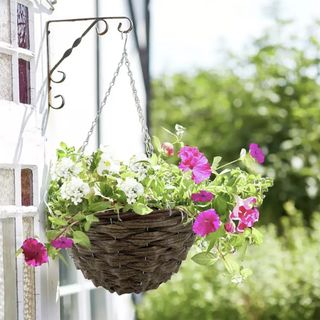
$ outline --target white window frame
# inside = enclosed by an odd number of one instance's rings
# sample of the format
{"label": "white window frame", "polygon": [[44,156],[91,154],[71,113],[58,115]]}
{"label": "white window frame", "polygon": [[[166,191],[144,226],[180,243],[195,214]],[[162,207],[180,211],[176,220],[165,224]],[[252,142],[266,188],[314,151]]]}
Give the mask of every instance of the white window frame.
{"label": "white window frame", "polygon": [[[39,215],[38,211],[39,199],[37,183],[38,179],[38,175],[36,166],[4,164],[0,164],[0,169],[9,169],[14,170],[14,181],[15,203],[14,205],[0,205],[0,220],[11,218],[15,220],[15,250],[19,250],[24,240],[23,229],[23,217],[33,217],[33,227],[36,236],[39,229]],[[24,269],[23,271],[24,263],[24,259],[23,255],[19,255],[16,259],[16,287],[14,291],[17,297],[17,319],[24,319],[24,287],[23,283]],[[32,186],[33,198],[33,206],[22,206],[21,201],[21,170],[26,168],[32,170],[32,176],[33,182]],[[35,291],[36,301],[35,312],[37,319],[40,314],[40,301],[36,298],[40,296],[40,273],[35,269]],[[9,292],[8,288],[4,292]]]}
{"label": "white window frame", "polygon": [[[14,103],[21,104],[19,100],[19,74],[18,61],[20,58],[30,62],[30,86],[31,104],[22,104],[33,109],[36,101],[35,92],[35,63],[34,59],[35,55],[34,52],[35,48],[34,41],[34,6],[32,1],[28,0],[10,0],[10,26],[11,30],[10,34],[11,38],[11,43],[0,41],[0,52],[11,56],[12,78],[12,100]],[[30,49],[26,49],[18,47],[17,26],[17,2],[28,7],[29,19],[29,33]]]}

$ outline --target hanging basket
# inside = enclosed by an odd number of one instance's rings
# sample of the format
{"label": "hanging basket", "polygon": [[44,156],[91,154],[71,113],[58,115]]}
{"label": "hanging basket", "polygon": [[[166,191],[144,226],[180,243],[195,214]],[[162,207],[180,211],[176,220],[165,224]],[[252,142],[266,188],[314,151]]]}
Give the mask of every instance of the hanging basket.
{"label": "hanging basket", "polygon": [[186,257],[188,252],[194,241],[194,236],[190,223],[186,223],[184,214],[176,210],[171,211],[155,211],[148,215],[141,216],[130,212],[121,214],[119,221],[117,213],[106,212],[98,215],[100,222],[94,223],[87,234],[91,242],[91,248],[84,248],[80,246],[74,246],[72,250],[74,260],[77,268],[81,270],[86,278],[92,280],[95,286],[101,286],[108,290],[119,294],[130,293],[138,293],[157,288],[160,284],[169,280],[173,274],[178,271],[181,263]]}

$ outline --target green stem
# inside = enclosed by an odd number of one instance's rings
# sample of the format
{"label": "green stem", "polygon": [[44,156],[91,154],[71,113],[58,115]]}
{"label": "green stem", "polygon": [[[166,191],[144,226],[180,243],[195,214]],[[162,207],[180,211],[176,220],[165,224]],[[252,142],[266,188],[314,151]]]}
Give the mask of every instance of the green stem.
{"label": "green stem", "polygon": [[239,158],[223,165],[218,167],[216,170],[218,170],[234,163],[235,163],[239,161],[241,161],[241,159]]}

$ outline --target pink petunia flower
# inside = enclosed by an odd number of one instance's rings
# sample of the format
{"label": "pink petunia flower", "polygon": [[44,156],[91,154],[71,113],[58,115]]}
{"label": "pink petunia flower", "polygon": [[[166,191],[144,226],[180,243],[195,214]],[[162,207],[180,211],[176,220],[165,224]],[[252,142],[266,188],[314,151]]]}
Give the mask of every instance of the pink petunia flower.
{"label": "pink petunia flower", "polygon": [[174,155],[174,148],[173,144],[172,144],[168,142],[165,142],[161,144],[161,148],[166,156],[170,157]]}
{"label": "pink petunia flower", "polygon": [[186,146],[181,148],[178,154],[181,160],[179,167],[182,171],[187,171],[192,170],[192,178],[195,183],[198,184],[205,180],[209,178],[211,174],[211,167],[207,159],[203,153],[199,152],[197,147]]}
{"label": "pink petunia flower", "polygon": [[197,217],[193,225],[193,231],[198,235],[202,237],[204,237],[208,234],[214,232],[219,229],[220,225],[220,219],[218,215],[214,209],[210,209],[200,213]]}
{"label": "pink petunia flower", "polygon": [[44,263],[48,262],[48,254],[45,246],[35,238],[29,238],[24,241],[22,246],[21,247],[25,258],[25,262],[30,266],[36,267],[41,265]]}
{"label": "pink petunia flower", "polygon": [[214,197],[214,195],[210,192],[203,190],[199,191],[201,192],[195,193],[194,193],[191,195],[191,199],[195,202],[211,202]]}
{"label": "pink petunia flower", "polygon": [[257,208],[253,206],[256,202],[256,198],[252,197],[248,197],[250,198],[244,199],[238,198],[237,201],[236,205],[230,215],[230,218],[234,220],[238,220],[237,231],[241,233],[242,232],[247,228],[253,226],[255,222],[259,221],[259,212]]}
{"label": "pink petunia flower", "polygon": [[259,146],[258,144],[252,143],[251,143],[249,147],[249,152],[252,158],[253,158],[260,164],[264,163],[265,157],[265,156],[263,152]]}
{"label": "pink petunia flower", "polygon": [[230,219],[224,224],[224,229],[229,233],[235,233],[236,231],[236,226],[234,222]]}
{"label": "pink petunia flower", "polygon": [[62,249],[71,248],[73,245],[73,240],[70,238],[62,236],[63,237],[60,237],[51,241],[51,245],[57,249]]}

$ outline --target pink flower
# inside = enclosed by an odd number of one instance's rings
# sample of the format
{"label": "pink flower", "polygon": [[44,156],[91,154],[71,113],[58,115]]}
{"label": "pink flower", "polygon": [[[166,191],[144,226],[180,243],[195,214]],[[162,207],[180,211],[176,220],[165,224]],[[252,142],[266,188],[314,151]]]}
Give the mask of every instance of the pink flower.
{"label": "pink flower", "polygon": [[181,148],[178,154],[181,160],[179,167],[182,171],[187,171],[192,170],[192,177],[193,181],[197,184],[209,178],[211,174],[211,167],[207,159],[204,154],[199,151],[197,147],[192,147],[186,146]]}
{"label": "pink flower", "polygon": [[260,164],[264,163],[265,157],[265,156],[263,152],[259,146],[258,144],[252,143],[251,143],[249,147],[249,152],[251,156],[252,157]]}
{"label": "pink flower", "polygon": [[252,227],[259,219],[259,212],[257,208],[252,206],[256,203],[256,198],[252,197],[248,197],[250,198],[244,199],[238,198],[237,203],[229,217],[234,220],[238,220],[237,231],[239,232],[243,232],[245,228]]}
{"label": "pink flower", "polygon": [[191,196],[192,200],[195,202],[211,202],[214,197],[214,195],[210,192],[204,191],[206,190],[201,190],[201,191],[197,193],[193,193]]}
{"label": "pink flower", "polygon": [[235,233],[236,229],[235,223],[230,219],[224,224],[224,229],[229,233]]}
{"label": "pink flower", "polygon": [[193,231],[198,235],[202,237],[204,237],[208,234],[214,232],[219,229],[220,225],[220,219],[218,215],[214,209],[210,209],[200,213],[197,217],[193,225]]}
{"label": "pink flower", "polygon": [[44,263],[48,262],[48,255],[45,245],[40,242],[36,239],[32,238],[29,238],[24,241],[22,246],[21,247],[25,258],[25,262],[30,266],[34,266],[33,267],[42,265]]}
{"label": "pink flower", "polygon": [[174,148],[173,144],[172,144],[168,142],[165,142],[161,144],[161,148],[164,152],[166,156],[170,157],[174,155]]}
{"label": "pink flower", "polygon": [[51,241],[51,245],[57,249],[61,249],[70,248],[73,246],[73,240],[70,238],[62,236],[63,237],[60,237]]}

